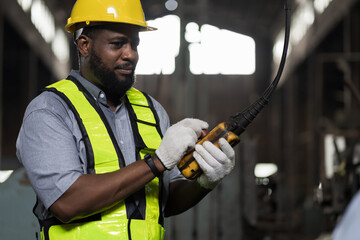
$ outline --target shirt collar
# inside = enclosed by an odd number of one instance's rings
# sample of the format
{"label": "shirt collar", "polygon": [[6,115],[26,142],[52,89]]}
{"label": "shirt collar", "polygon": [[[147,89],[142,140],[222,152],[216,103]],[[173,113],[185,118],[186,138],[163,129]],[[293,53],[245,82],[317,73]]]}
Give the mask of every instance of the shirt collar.
{"label": "shirt collar", "polygon": [[71,70],[70,75],[71,76],[77,79],[81,84],[92,96],[95,100],[104,105],[108,107],[105,93],[95,85],[80,75],[79,71],[77,70]]}

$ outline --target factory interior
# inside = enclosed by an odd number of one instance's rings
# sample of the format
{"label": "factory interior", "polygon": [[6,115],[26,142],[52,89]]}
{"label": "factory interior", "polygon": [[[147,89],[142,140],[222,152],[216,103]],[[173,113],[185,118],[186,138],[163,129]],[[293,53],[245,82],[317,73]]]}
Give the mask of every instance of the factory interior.
{"label": "factory interior", "polygon": [[[234,147],[236,154],[236,167],[228,177],[194,208],[177,216],[165,219],[165,239],[178,240],[215,240],[228,239],[251,240],[330,240],[334,230],[341,220],[348,206],[360,187],[360,0],[288,0],[290,27],[290,39],[286,62],[278,85],[266,106],[240,136],[240,143]],[[184,118],[198,118],[208,122],[211,129],[245,109],[262,96],[277,74],[284,43],[286,11],[283,0],[221,0],[140,0],[149,25],[158,29],[157,31],[140,33],[139,62],[136,71],[136,87],[157,99],[167,111],[172,124]],[[0,228],[0,239],[9,240],[35,239],[39,225],[32,211],[36,196],[16,155],[16,141],[27,104],[46,86],[67,77],[71,69],[78,69],[77,51],[71,35],[64,28],[76,0],[0,0]]]}

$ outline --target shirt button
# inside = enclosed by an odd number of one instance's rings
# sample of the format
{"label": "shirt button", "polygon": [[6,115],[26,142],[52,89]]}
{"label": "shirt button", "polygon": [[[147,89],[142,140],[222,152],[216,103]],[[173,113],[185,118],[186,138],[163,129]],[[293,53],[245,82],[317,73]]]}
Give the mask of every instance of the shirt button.
{"label": "shirt button", "polygon": [[121,139],[120,144],[124,144],[124,143]]}

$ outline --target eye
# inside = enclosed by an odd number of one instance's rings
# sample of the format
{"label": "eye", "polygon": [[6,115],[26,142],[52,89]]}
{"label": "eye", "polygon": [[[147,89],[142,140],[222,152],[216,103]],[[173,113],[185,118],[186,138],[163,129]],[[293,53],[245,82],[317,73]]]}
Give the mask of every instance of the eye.
{"label": "eye", "polygon": [[109,43],[115,48],[120,48],[126,43],[123,41],[113,41]]}

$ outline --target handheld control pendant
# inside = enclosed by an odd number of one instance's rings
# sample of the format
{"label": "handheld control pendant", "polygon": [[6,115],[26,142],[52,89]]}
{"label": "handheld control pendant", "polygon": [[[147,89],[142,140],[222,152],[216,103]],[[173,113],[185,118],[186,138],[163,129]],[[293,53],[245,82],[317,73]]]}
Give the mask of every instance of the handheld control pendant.
{"label": "handheld control pendant", "polygon": [[[203,138],[196,144],[201,144],[206,141],[208,141],[212,142],[215,146],[219,147],[219,143],[218,142],[220,138],[224,138],[229,142],[231,146],[235,146],[236,144],[240,142],[240,137],[235,134],[227,129],[227,125],[225,122],[221,123]],[[197,177],[201,175],[202,172],[199,166],[195,160],[193,156],[193,151],[184,156],[185,157],[179,162],[178,167],[182,174],[187,178],[192,180],[197,178]]]}

